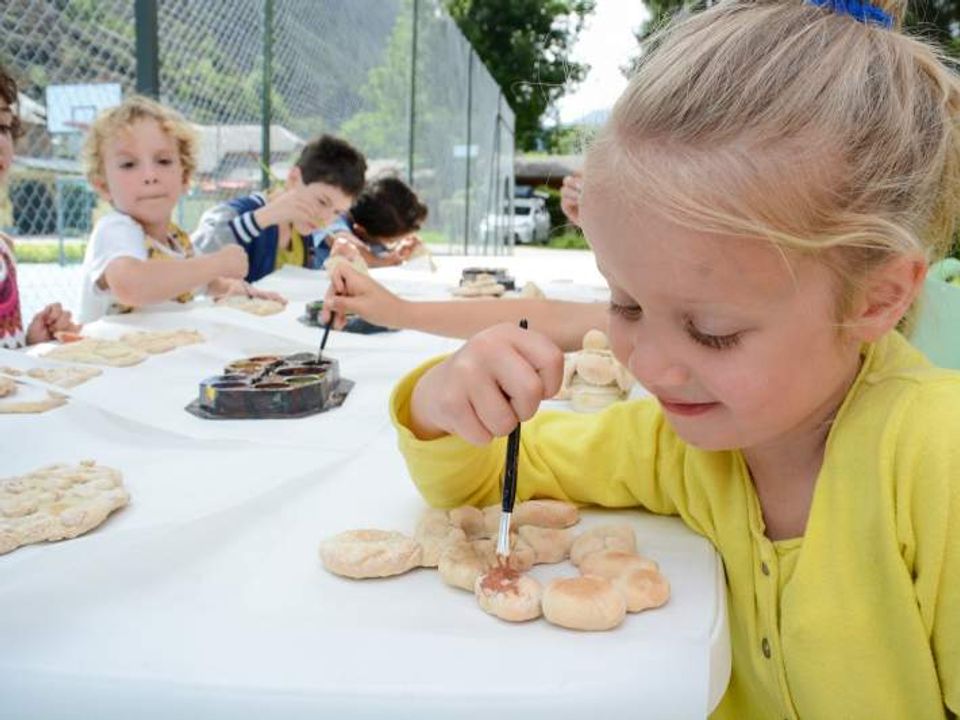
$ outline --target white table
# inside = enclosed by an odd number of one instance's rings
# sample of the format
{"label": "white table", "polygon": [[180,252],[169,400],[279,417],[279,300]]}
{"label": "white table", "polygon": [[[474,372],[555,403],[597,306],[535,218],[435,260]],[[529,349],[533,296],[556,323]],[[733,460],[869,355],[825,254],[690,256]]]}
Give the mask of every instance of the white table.
{"label": "white table", "polygon": [[[469,594],[445,586],[433,570],[422,569],[394,579],[355,582],[324,572],[316,553],[319,540],[348,528],[375,527],[410,532],[424,506],[407,475],[386,410],[387,394],[397,379],[415,364],[458,343],[417,333],[332,336],[328,348],[357,385],[342,408],[298,421],[204,421],[183,411],[201,379],[235,358],[255,353],[314,349],[320,333],[295,322],[305,302],[323,295],[323,275],[284,271],[264,282],[295,297],[284,314],[264,320],[222,308],[198,307],[187,312],[138,314],[99,321],[89,333],[110,337],[135,328],[196,327],[208,342],[150,358],[137,367],[113,369],[72,391],[68,405],[39,416],[0,416],[0,475],[6,476],[54,462],[91,458],[122,470],[133,501],[95,532],[68,542],[22,548],[0,558],[0,718],[261,718],[372,717],[503,718],[703,717],[719,702],[730,671],[722,566],[710,545],[675,519],[634,512],[585,511],[581,528],[616,517],[634,523],[643,550],[658,560],[672,584],[672,599],[661,609],[630,617],[610,633],[575,633],[539,621],[515,626],[483,614]],[[377,274],[392,287],[420,297],[442,297],[464,263],[509,265],[519,281],[534,276],[545,288],[564,287],[567,298],[598,299],[603,290],[589,279],[550,283],[573,273],[513,258],[443,259],[448,272],[438,277],[406,277],[401,269]],[[576,572],[565,564],[533,569],[539,579]],[[0,366],[35,362],[23,354],[3,352]]]}

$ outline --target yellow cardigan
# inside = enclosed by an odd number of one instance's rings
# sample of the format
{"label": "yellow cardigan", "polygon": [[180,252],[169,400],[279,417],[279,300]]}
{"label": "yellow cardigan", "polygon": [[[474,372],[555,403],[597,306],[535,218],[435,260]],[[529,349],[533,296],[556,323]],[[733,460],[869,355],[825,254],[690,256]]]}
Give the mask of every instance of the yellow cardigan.
{"label": "yellow cardigan", "polygon": [[[918,720],[960,714],[960,373],[934,368],[898,334],[892,333],[866,349],[864,363],[830,430],[804,537],[773,542],[766,538],[758,499],[739,451],[706,452],[685,444],[674,433],[654,400],[619,403],[595,416],[545,410],[524,425],[521,443],[518,500],[546,496],[607,507],[642,506],[656,513],[679,515],[688,526],[711,540],[725,563],[733,659],[732,678],[714,717],[734,720],[794,718],[848,718]],[[409,431],[409,403],[414,384],[436,359],[405,377],[394,390],[390,407],[411,476],[427,501],[438,507],[497,503],[506,438],[477,449],[454,435],[422,442]]]}

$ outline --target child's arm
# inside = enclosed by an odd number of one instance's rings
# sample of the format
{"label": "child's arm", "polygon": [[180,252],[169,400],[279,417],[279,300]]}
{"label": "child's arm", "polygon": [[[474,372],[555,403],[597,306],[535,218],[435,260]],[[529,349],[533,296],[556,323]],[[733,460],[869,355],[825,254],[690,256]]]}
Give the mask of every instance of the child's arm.
{"label": "child's arm", "polygon": [[582,176],[580,171],[576,171],[563,178],[561,190],[561,208],[563,212],[573,225],[579,227],[579,220],[580,198],[582,190]]}
{"label": "child's arm", "polygon": [[253,218],[261,229],[281,224],[325,226],[324,219],[329,211],[328,206],[321,201],[309,186],[301,186],[281,192],[269,200],[266,205],[253,212]]}
{"label": "child's arm", "polygon": [[914,583],[917,607],[924,624],[939,677],[944,706],[955,716],[960,716],[960,468],[960,444],[957,439],[960,426],[960,380],[953,374],[927,386],[897,419],[899,433],[896,450],[886,450],[896,463],[898,514],[897,523],[900,552],[908,562],[907,570]]}
{"label": "child's arm", "polygon": [[328,235],[324,240],[332,248],[339,244],[347,243],[354,248],[357,254],[363,259],[367,266],[372,268],[394,266],[402,264],[403,260],[398,254],[390,252],[379,256],[371,250],[369,245],[348,231],[338,231]]}
{"label": "child's arm", "polygon": [[355,313],[369,322],[387,327],[410,329],[448,337],[467,338],[486,328],[499,323],[516,323],[522,318],[527,318],[531,326],[565,351],[580,350],[583,335],[590,329],[606,329],[608,320],[606,304],[593,302],[571,302],[539,299],[461,300],[421,302],[407,301],[397,296],[373,279],[342,263],[330,271],[331,284],[326,295],[322,320],[326,323],[330,309],[338,314],[334,327],[343,328],[346,313]]}
{"label": "child's arm", "polygon": [[99,281],[102,289],[109,289],[120,303],[136,307],[170,300],[178,295],[206,285],[217,277],[243,278],[247,271],[247,255],[239,245],[230,245],[210,254],[197,256],[183,260],[155,261],[140,260],[132,257],[119,257],[110,261]]}
{"label": "child's arm", "polygon": [[[260,233],[260,229],[249,222],[248,216],[252,214],[252,210],[245,213],[240,211],[230,203],[222,203],[204,212],[199,221],[196,229],[191,235],[191,242],[198,251],[205,254],[210,254],[224,247],[234,244],[249,242]],[[254,201],[256,196],[251,196],[251,205]]]}
{"label": "child's arm", "polygon": [[506,433],[515,426],[517,418],[525,420],[521,434],[518,498],[546,497],[611,507],[643,506],[657,513],[677,513],[675,497],[681,495],[686,457],[684,447],[667,426],[655,401],[617,403],[600,414],[587,414],[542,410],[527,421],[542,399],[556,388],[562,368],[562,354],[534,330],[523,331],[513,325],[501,325],[478,334],[454,355],[425,364],[401,380],[390,398],[391,416],[399,434],[399,445],[413,480],[428,503],[440,507],[496,503],[505,460]]}
{"label": "child's arm", "polygon": [[276,301],[286,305],[288,301],[285,297],[276,292],[261,289],[241,279],[220,277],[210,282],[207,287],[207,292],[209,296],[216,299],[230,296],[243,295],[249,297]]}

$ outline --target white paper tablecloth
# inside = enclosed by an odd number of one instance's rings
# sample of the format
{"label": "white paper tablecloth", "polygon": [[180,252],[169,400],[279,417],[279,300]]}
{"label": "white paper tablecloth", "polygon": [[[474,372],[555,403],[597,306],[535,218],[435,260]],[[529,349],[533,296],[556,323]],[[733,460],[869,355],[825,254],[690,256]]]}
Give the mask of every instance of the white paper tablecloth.
{"label": "white paper tablecloth", "polygon": [[[386,401],[394,382],[413,366],[460,343],[410,332],[364,336],[339,333],[327,345],[345,376],[358,382],[342,408],[301,420],[206,421],[184,412],[201,379],[237,358],[257,353],[314,350],[320,333],[294,321],[302,309],[291,305],[282,315],[264,319],[214,307],[108,318],[91,326],[90,334],[112,338],[132,329],[197,328],[207,342],[151,357],[133,368],[105,368],[102,376],[72,390],[69,405],[38,416],[0,416],[0,475],[6,476],[47,464],[91,458],[122,470],[133,501],[93,533],[68,542],[22,548],[0,558],[0,718],[244,718],[389,717],[466,718],[703,717],[718,703],[730,671],[722,568],[711,546],[675,519],[638,512],[585,511],[581,528],[616,517],[635,524],[643,551],[657,559],[672,585],[672,598],[665,608],[629,617],[612,633],[572,633],[539,621],[515,626],[483,614],[470,594],[444,586],[434,570],[422,569],[394,579],[355,582],[329,575],[320,566],[316,548],[323,538],[352,527],[411,530],[424,506],[408,476],[387,416]],[[322,296],[323,275],[285,270],[269,279],[275,288],[309,300]],[[383,279],[399,290],[405,282],[442,297],[444,279],[428,284],[392,269]],[[0,365],[25,366],[38,361],[26,353],[0,352]],[[509,264],[512,258],[457,258],[454,278],[463,264]],[[533,569],[540,580],[576,571],[564,564]],[[581,281],[570,283],[571,297],[592,298],[595,291]]]}

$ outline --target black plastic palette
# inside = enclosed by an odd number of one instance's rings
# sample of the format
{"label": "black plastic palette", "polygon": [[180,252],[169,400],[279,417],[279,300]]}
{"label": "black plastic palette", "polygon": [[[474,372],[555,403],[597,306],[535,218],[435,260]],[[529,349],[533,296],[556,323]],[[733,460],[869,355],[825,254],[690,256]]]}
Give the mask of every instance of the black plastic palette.
{"label": "black plastic palette", "polygon": [[287,356],[257,356],[235,361],[226,366],[222,375],[206,378],[200,383],[199,396],[185,408],[193,414],[208,419],[259,419],[304,417],[336,407],[342,404],[354,383],[340,376],[338,360],[326,357],[319,361],[313,353],[299,353]]}

